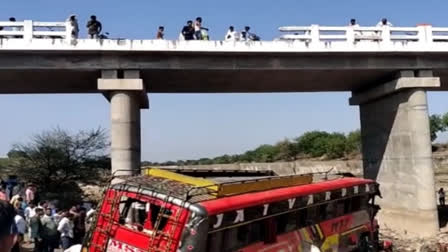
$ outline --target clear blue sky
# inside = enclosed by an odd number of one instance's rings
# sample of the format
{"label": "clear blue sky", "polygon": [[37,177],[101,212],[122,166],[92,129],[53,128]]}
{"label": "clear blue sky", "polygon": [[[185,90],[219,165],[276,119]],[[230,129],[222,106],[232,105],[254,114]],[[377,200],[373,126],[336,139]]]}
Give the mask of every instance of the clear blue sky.
{"label": "clear blue sky", "polygon": [[[356,18],[361,25],[375,25],[381,17],[386,17],[396,26],[413,26],[419,23],[430,23],[436,26],[448,26],[447,12],[448,2],[440,0],[413,1],[397,0],[356,1],[352,0],[317,0],[309,1],[287,0],[228,1],[206,0],[187,1],[145,0],[120,1],[116,0],[89,1],[85,0],[68,1],[52,0],[4,0],[0,9],[0,20],[7,20],[11,15],[20,20],[58,21],[63,20],[71,13],[77,13],[82,30],[90,14],[96,14],[112,37],[143,38],[154,38],[158,25],[164,25],[167,39],[176,39],[184,22],[199,16],[203,17],[204,25],[210,29],[211,39],[223,38],[229,24],[241,29],[245,25],[250,25],[263,39],[270,40],[279,35],[277,28],[284,25],[307,25],[311,24],[334,25],[345,25],[351,17]],[[210,157],[223,154],[239,153],[264,143],[274,143],[286,137],[295,137],[308,130],[323,130],[345,132],[359,128],[359,108],[348,106],[349,93],[292,93],[288,94],[240,94],[150,95],[151,110],[142,111],[142,156],[144,160],[158,161]],[[74,131],[98,127],[109,128],[109,106],[103,95],[0,95],[1,130],[0,135],[0,156],[4,156],[14,143],[25,141],[33,134],[57,126]],[[430,113],[442,113],[448,111],[448,93],[429,93]]]}

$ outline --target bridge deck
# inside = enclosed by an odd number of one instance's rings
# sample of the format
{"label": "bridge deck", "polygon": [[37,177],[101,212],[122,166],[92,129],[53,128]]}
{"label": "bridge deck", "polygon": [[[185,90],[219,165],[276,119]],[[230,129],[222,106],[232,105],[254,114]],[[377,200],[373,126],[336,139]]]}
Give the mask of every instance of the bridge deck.
{"label": "bridge deck", "polygon": [[[105,40],[60,38],[42,38],[32,33],[27,35],[26,30],[17,33],[20,38],[11,38],[12,31],[0,31],[0,74],[0,93],[97,93],[97,80],[104,69],[126,69],[139,70],[149,92],[159,93],[264,92],[308,92],[331,91],[355,91],[367,88],[390,79],[400,70],[433,70],[435,76],[441,78],[442,84],[441,90],[448,90],[448,28],[438,28],[429,26],[409,27],[312,27],[283,27],[280,31],[292,33],[284,35],[277,41],[190,41],[106,39]],[[58,31],[59,36],[65,31]]]}

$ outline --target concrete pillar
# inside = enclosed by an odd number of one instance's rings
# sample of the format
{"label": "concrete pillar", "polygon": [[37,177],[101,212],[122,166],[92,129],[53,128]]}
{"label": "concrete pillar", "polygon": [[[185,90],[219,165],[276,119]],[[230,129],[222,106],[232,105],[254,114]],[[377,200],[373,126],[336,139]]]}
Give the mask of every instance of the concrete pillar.
{"label": "concrete pillar", "polygon": [[140,123],[140,108],[138,94],[134,91],[113,91],[111,94],[110,105],[111,127],[111,149],[112,173],[118,176],[121,175],[135,175],[140,168],[141,154]]}
{"label": "concrete pillar", "polygon": [[138,71],[125,71],[122,79],[118,78],[117,71],[112,70],[102,71],[102,78],[98,80],[98,89],[104,92],[105,96],[110,101],[111,111],[110,109],[111,121],[111,152],[112,172],[115,176],[134,175],[138,174],[140,170],[141,154],[141,133],[140,108],[149,108],[149,103],[147,98],[146,91],[143,81],[139,77]]}
{"label": "concrete pillar", "polygon": [[440,86],[440,79],[431,77],[421,77],[423,72],[415,77],[413,72],[402,72],[398,79],[362,93],[355,93],[350,101],[352,105],[356,104],[360,106],[360,111],[364,176],[379,182],[383,198],[378,201],[382,209],[378,216],[380,224],[409,236],[429,237],[435,235],[439,228],[434,179],[427,99],[425,89]]}

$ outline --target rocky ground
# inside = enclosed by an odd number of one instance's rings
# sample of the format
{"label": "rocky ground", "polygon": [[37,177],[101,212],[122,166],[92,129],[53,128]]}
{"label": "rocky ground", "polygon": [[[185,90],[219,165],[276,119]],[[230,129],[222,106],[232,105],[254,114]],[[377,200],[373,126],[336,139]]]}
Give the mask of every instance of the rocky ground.
{"label": "rocky ground", "polygon": [[380,238],[384,240],[388,240],[392,241],[393,245],[393,251],[396,252],[448,252],[448,230],[443,230],[436,237],[432,238],[415,238],[411,239],[398,234],[390,230],[382,229],[381,232]]}

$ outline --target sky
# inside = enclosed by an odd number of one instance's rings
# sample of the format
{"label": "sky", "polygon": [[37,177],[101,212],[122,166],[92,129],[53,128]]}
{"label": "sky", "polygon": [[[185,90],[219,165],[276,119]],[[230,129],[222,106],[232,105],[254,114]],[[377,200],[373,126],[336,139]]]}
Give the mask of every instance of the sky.
{"label": "sky", "polygon": [[[420,23],[429,23],[435,26],[448,27],[446,12],[448,5],[447,1],[385,0],[368,1],[360,0],[315,0],[311,1],[291,0],[224,1],[210,0],[187,1],[183,0],[131,0],[127,1],[107,0],[88,1],[84,0],[69,1],[53,0],[3,0],[0,10],[0,20],[6,20],[13,15],[17,20],[64,21],[69,14],[77,14],[82,31],[80,36],[85,36],[85,24],[89,16],[95,14],[102,23],[104,31],[110,32],[110,37],[138,39],[148,39],[153,38],[159,25],[165,26],[165,39],[176,39],[186,20],[203,17],[203,26],[209,28],[211,39],[222,39],[230,24],[241,30],[247,24],[264,40],[271,40],[279,36],[278,27],[288,25],[305,25],[316,24],[334,26],[346,25],[350,18],[356,18],[361,25],[375,25],[382,17],[386,17],[396,26],[414,26]],[[262,144],[273,144],[285,138],[294,138],[307,131],[316,130],[347,132],[360,128],[358,107],[348,105],[349,92],[334,93],[229,94],[149,94],[151,109],[142,111],[142,160],[159,161],[189,159],[241,153]],[[0,95],[0,156],[5,156],[13,144],[26,142],[31,136],[44,130],[59,127],[73,132],[100,127],[109,129],[109,103],[99,94],[83,95]],[[428,92],[430,114],[448,112],[448,92]],[[441,136],[442,141],[448,140],[447,134]]]}

